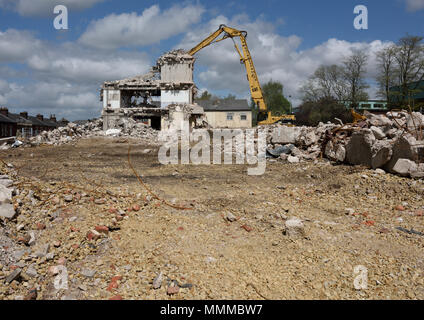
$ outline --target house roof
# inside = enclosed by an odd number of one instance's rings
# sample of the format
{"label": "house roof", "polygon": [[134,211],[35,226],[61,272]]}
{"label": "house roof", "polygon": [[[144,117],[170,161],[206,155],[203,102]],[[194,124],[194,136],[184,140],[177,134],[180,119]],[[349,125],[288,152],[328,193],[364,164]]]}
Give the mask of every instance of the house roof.
{"label": "house roof", "polygon": [[251,107],[249,106],[248,101],[244,99],[227,100],[223,99],[225,100],[197,100],[196,103],[203,107],[203,108],[205,112],[210,111],[220,111],[224,112],[229,111],[251,111]]}
{"label": "house roof", "polygon": [[2,114],[0,114],[0,122],[3,123],[17,123],[11,119],[7,117]]}
{"label": "house roof", "polygon": [[9,112],[8,114],[8,118],[12,120],[14,122],[21,125],[31,126],[32,124],[32,122],[30,120],[23,117],[17,114],[14,114]]}
{"label": "house roof", "polygon": [[43,127],[50,126],[52,126],[48,124],[48,123],[43,120],[43,121],[40,120],[36,117],[32,116],[28,116],[28,118],[31,122],[34,125]]}

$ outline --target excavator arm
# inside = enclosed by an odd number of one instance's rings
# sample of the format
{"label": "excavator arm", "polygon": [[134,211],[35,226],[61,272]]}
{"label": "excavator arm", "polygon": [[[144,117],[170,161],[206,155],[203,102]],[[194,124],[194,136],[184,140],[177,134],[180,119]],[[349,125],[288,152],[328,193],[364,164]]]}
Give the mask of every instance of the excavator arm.
{"label": "excavator arm", "polygon": [[[217,31],[216,31],[193,48],[188,53],[192,56],[202,49],[213,43],[219,42],[228,38],[232,39],[235,47],[240,57],[240,62],[245,65],[252,98],[254,102],[258,107],[259,111],[259,116],[258,114],[259,121],[263,120],[267,118],[267,107],[264,99],[263,94],[258,78],[251,55],[246,42],[247,32],[228,27],[222,24]],[[237,44],[233,39],[237,37],[240,39],[242,51],[241,52]],[[222,38],[216,39],[222,34],[223,34]]]}

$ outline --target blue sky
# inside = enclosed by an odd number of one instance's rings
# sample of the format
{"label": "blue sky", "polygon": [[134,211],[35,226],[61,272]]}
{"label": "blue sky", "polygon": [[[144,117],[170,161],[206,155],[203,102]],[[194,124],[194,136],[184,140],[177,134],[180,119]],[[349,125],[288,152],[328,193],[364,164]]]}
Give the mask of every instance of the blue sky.
{"label": "blue sky", "polygon": [[[223,23],[248,31],[248,41],[261,83],[271,79],[283,82],[286,95],[291,95],[294,103],[299,103],[299,87],[320,64],[340,63],[353,49],[366,50],[370,55],[368,74],[371,85],[375,72],[375,52],[406,34],[424,35],[424,0],[380,0],[342,1],[330,0],[314,1],[310,0],[284,1],[271,0],[255,1],[193,1],[177,2],[173,1],[97,0],[0,0],[0,103],[15,112],[27,110],[31,113],[55,114],[73,120],[99,116],[101,108],[97,91],[104,80],[114,80],[145,73],[163,52],[180,47],[188,50]],[[231,42],[219,43],[198,53],[195,71],[195,80],[198,87],[222,95],[232,93],[243,98],[249,98],[249,93],[244,70],[240,64]],[[69,14],[69,30],[58,31],[53,28],[53,7],[57,4],[66,4]],[[366,5],[369,16],[369,30],[357,30],[353,27],[354,9],[358,5]],[[376,89],[372,87],[369,92],[372,98]]]}

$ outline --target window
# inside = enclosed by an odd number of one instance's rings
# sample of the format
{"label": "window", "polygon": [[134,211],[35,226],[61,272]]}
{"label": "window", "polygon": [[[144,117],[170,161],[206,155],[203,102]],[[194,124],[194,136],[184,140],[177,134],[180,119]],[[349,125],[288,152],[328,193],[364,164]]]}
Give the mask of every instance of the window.
{"label": "window", "polygon": [[228,121],[232,121],[233,119],[233,114],[231,113],[227,113],[227,119]]}
{"label": "window", "polygon": [[119,93],[113,92],[109,92],[109,100],[112,101],[119,101]]}
{"label": "window", "polygon": [[241,114],[240,117],[241,121],[246,121],[247,119],[247,115],[245,114]]}

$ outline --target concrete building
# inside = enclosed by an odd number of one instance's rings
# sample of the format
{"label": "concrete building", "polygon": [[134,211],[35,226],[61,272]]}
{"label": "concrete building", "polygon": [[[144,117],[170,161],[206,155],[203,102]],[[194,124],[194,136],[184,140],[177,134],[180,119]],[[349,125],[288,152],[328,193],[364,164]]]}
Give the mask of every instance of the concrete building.
{"label": "concrete building", "polygon": [[203,100],[197,102],[204,109],[207,121],[210,127],[215,128],[252,128],[252,111],[247,100]]}
{"label": "concrete building", "polygon": [[182,50],[175,50],[161,56],[148,74],[120,80],[103,82],[100,99],[103,103],[102,113],[104,130],[115,128],[120,119],[130,117],[137,121],[149,124],[155,129],[166,130],[173,126],[173,122],[183,119],[189,120],[192,126],[200,125],[204,116],[203,109],[192,102],[197,91],[193,81],[193,70],[195,59]]}

